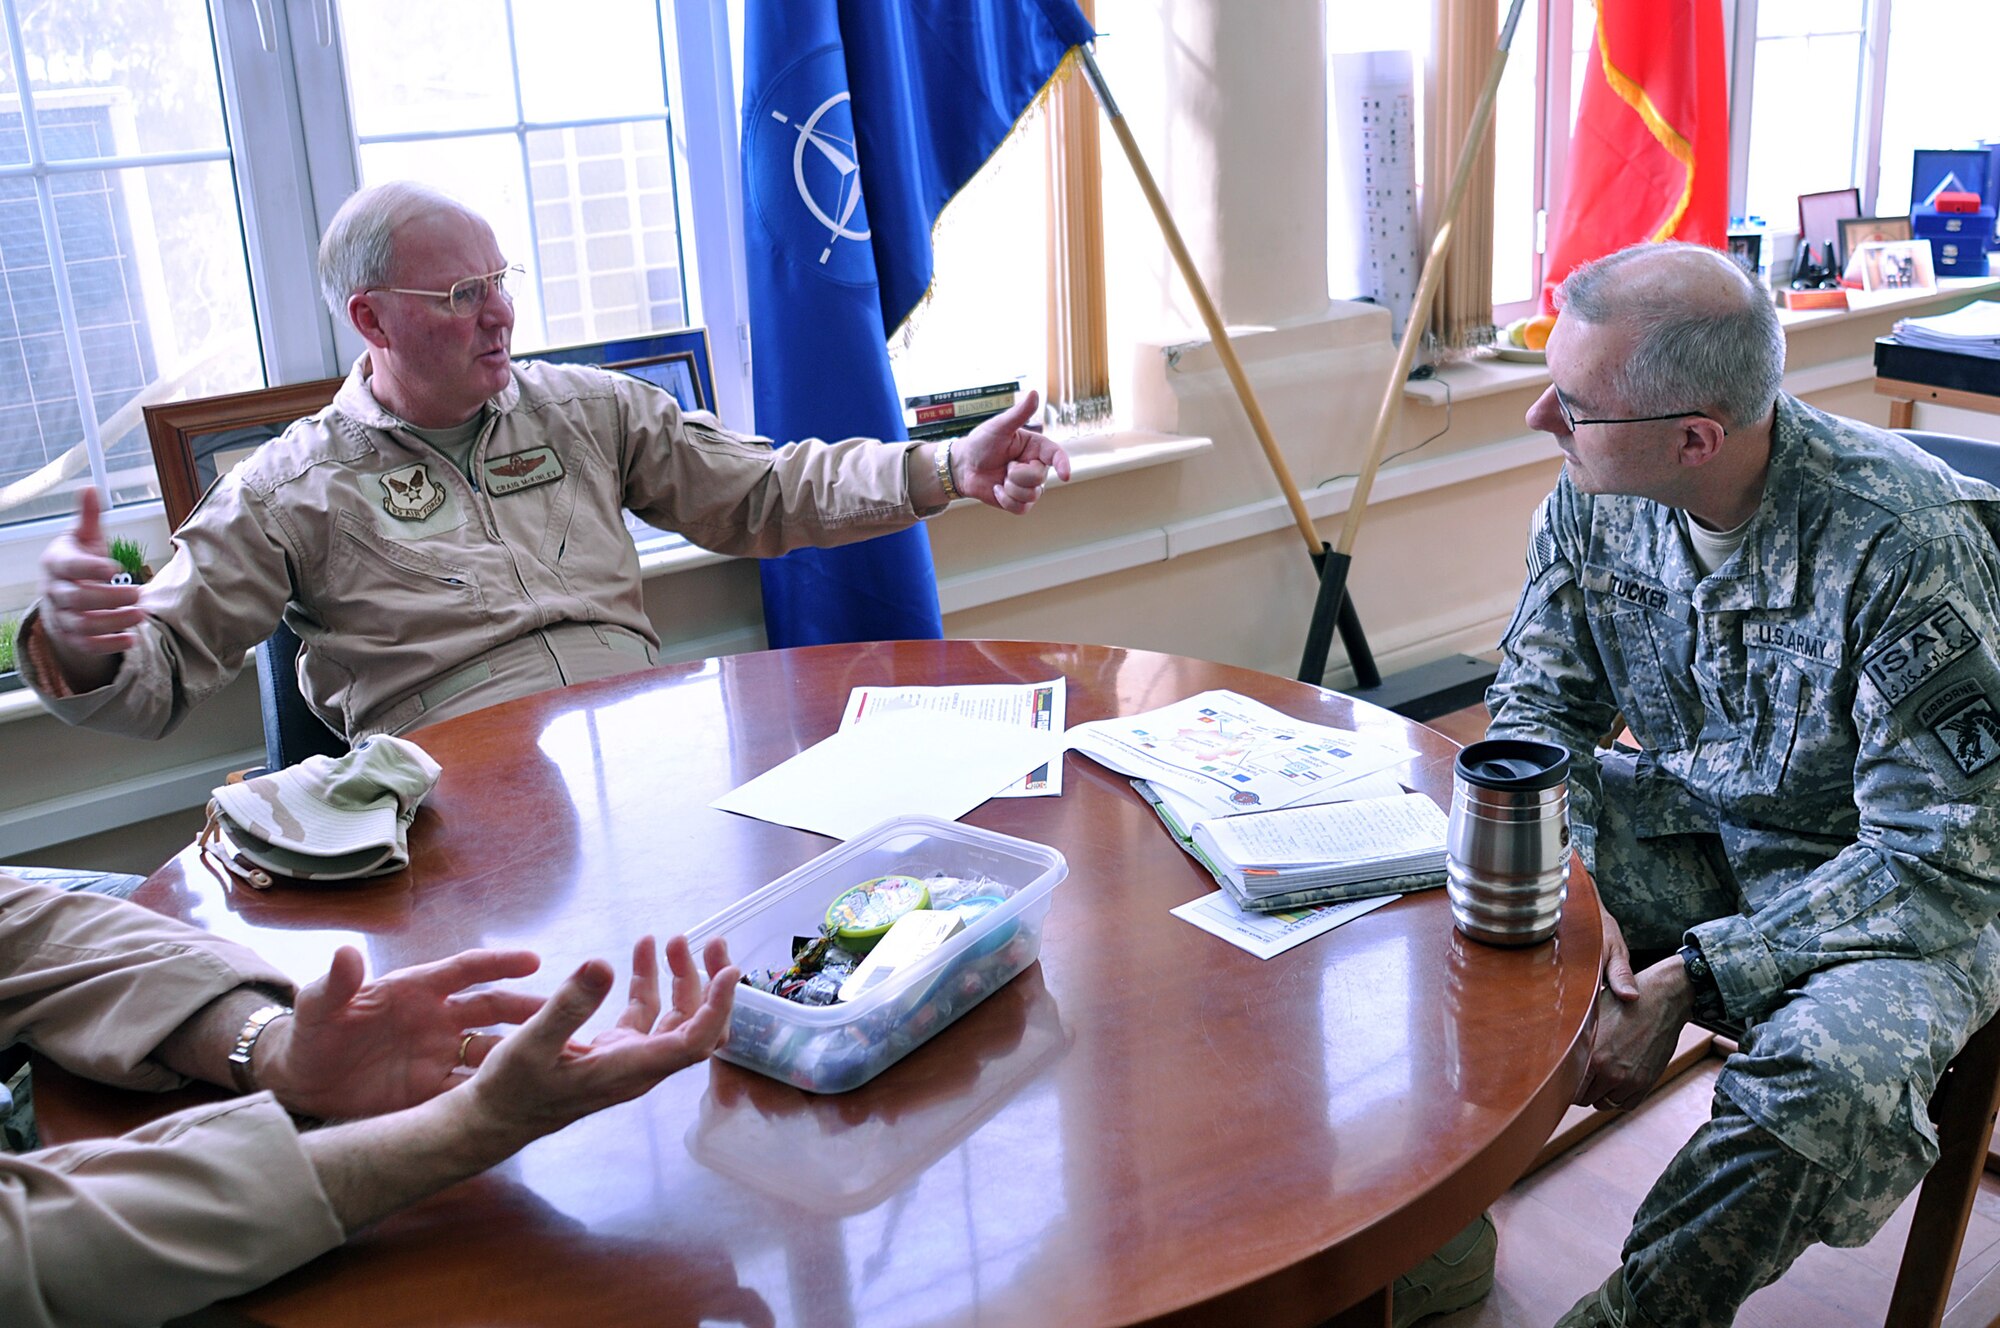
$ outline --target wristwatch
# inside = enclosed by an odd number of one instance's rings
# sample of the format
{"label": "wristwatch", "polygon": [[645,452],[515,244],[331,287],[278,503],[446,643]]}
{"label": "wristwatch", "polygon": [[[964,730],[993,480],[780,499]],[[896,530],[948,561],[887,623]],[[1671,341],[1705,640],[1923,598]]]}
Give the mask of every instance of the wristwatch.
{"label": "wristwatch", "polygon": [[1689,981],[1693,998],[1693,1013],[1698,1020],[1718,1021],[1727,1019],[1726,1012],[1719,988],[1712,971],[1698,944],[1691,942],[1683,945],[1678,952]]}
{"label": "wristwatch", "polygon": [[280,1017],[293,1014],[293,1008],[282,1003],[272,1002],[261,1006],[251,1012],[244,1022],[227,1057],[233,1086],[240,1093],[249,1094],[257,1089],[250,1064],[256,1044],[268,1026]]}

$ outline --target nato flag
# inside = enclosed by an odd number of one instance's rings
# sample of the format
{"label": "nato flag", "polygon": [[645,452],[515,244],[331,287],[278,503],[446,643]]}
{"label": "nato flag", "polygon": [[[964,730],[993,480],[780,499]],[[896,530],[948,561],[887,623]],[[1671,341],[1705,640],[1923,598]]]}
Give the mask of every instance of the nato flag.
{"label": "nato flag", "polygon": [[[787,0],[746,5],[743,186],[757,432],[776,440],[863,436],[898,442],[907,436],[887,353],[887,341],[928,290],[932,273],[931,229],[946,202],[974,175],[1058,71],[1068,50],[1093,38],[1092,27],[1070,0]],[[773,647],[884,639],[938,638],[942,627],[927,535],[921,527],[834,549],[804,549],[763,564],[766,635]]]}

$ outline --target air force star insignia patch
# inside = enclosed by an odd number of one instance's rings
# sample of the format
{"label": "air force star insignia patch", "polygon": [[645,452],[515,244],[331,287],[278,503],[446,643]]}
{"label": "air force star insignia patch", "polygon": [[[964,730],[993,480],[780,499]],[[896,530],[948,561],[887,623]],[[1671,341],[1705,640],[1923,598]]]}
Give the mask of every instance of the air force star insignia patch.
{"label": "air force star insignia patch", "polygon": [[444,502],[444,491],[428,477],[426,464],[420,463],[400,470],[384,473],[382,477],[383,506],[390,515],[404,521],[421,521],[437,510]]}

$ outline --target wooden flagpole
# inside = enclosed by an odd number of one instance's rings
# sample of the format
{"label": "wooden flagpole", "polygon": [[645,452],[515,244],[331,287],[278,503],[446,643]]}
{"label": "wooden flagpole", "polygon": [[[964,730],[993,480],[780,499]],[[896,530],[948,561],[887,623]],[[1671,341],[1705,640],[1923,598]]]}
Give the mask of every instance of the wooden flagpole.
{"label": "wooden flagpole", "polygon": [[1436,214],[1440,218],[1377,416],[1366,457],[1349,502],[1338,546],[1324,557],[1320,587],[1299,673],[1300,680],[1318,684],[1323,681],[1333,625],[1340,621],[1345,642],[1345,621],[1353,616],[1345,591],[1354,544],[1377,471],[1380,466],[1443,271],[1443,258],[1450,245],[1462,199],[1487,130],[1524,0],[1513,0],[1499,36],[1495,60],[1473,111],[1444,201]]}
{"label": "wooden flagpole", "polygon": [[1323,681],[1332,632],[1337,624],[1359,687],[1379,686],[1380,678],[1358,619],[1345,592],[1352,550],[1363,514],[1443,270],[1441,260],[1450,245],[1456,214],[1469,180],[1474,157],[1489,125],[1508,51],[1525,0],[1514,0],[1499,37],[1496,59],[1472,115],[1465,142],[1440,211],[1442,221],[1432,243],[1354,493],[1349,502],[1338,549],[1321,541],[1225,328],[1139,148],[1088,47],[1080,50],[1085,73],[1125,154],[1282,491],[1319,574],[1319,590],[1298,678],[1318,686]]}
{"label": "wooden flagpole", "polygon": [[[1317,571],[1323,578],[1330,551],[1316,530],[1225,327],[1125,119],[1112,96],[1089,47],[1079,48],[1086,76],[1129,163],[1215,347],[1255,435],[1276,478]],[[1344,645],[1362,687],[1376,686],[1380,681],[1357,616],[1344,602],[1334,606]]]}

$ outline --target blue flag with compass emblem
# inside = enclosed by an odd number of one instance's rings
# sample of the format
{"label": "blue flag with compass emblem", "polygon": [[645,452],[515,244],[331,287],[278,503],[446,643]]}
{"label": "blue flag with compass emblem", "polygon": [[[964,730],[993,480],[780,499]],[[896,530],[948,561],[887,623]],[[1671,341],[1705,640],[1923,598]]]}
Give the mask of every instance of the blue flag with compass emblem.
{"label": "blue flag with compass emblem", "polygon": [[[931,228],[945,205],[977,172],[1052,78],[1070,48],[1093,39],[1092,27],[1071,0],[765,0],[745,6],[744,222],[757,432],[778,441],[865,436],[897,442],[907,436],[887,353],[887,341],[923,297],[932,276]],[[941,637],[942,625],[927,533],[921,527],[833,549],[805,549],[762,564],[766,634],[773,647],[853,641]]]}

